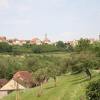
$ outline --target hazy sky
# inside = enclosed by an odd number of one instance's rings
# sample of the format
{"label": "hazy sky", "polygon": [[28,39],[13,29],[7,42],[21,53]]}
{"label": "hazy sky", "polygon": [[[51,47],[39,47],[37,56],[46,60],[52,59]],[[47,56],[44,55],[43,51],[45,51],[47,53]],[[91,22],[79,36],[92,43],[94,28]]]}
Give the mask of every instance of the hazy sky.
{"label": "hazy sky", "polygon": [[68,40],[79,39],[80,37],[84,37],[97,38],[100,31],[100,0],[0,0],[0,35],[4,35],[10,38],[16,38],[14,37],[21,39],[30,39],[33,37],[38,37],[41,39],[45,38],[44,37],[44,34],[47,33],[49,38],[52,40]]}

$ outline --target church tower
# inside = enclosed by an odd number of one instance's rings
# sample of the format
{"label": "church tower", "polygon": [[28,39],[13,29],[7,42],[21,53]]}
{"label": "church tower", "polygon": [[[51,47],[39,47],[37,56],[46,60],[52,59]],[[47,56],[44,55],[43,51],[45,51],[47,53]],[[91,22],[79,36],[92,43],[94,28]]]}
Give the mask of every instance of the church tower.
{"label": "church tower", "polygon": [[48,38],[46,33],[43,41],[44,44],[51,44],[51,42]]}

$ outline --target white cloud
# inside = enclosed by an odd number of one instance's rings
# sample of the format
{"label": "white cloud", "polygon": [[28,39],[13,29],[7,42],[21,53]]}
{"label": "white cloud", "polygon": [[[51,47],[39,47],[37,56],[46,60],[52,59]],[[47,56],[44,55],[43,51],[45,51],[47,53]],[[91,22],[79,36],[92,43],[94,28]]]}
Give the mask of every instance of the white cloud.
{"label": "white cloud", "polygon": [[8,8],[9,2],[8,1],[10,0],[0,0],[0,8]]}

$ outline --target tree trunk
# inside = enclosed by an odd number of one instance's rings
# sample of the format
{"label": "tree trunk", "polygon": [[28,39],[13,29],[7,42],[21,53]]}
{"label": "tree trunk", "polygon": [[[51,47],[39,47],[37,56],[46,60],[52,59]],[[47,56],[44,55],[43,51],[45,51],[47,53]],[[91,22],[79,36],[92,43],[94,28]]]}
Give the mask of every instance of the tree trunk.
{"label": "tree trunk", "polygon": [[39,97],[42,95],[43,91],[43,82],[42,84],[41,82],[39,91],[37,95]]}

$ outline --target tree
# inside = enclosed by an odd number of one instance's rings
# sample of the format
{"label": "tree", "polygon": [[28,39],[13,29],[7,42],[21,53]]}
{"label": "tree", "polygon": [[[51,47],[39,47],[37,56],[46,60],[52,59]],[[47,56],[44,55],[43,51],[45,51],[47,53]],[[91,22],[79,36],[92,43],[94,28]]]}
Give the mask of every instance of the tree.
{"label": "tree", "polygon": [[69,58],[66,62],[67,69],[70,71],[71,71],[71,73],[75,74],[76,73],[85,72],[87,76],[91,79],[91,75],[92,77],[90,70],[91,69],[93,69],[98,68],[98,67],[100,63],[100,59],[98,57],[97,58],[95,54],[92,53],[94,52],[81,52],[79,53],[75,53],[77,54],[73,53],[71,54]]}
{"label": "tree", "polygon": [[27,55],[25,60],[24,60],[26,68],[28,71],[35,72],[37,69],[38,71],[38,65],[36,65],[40,63],[38,63],[38,59],[35,58],[37,57],[27,57]]}
{"label": "tree", "polygon": [[62,41],[58,41],[56,44],[57,47],[61,48],[65,48],[66,46],[66,44]]}
{"label": "tree", "polygon": [[70,43],[66,43],[66,49],[69,53],[70,52],[74,51],[74,48]]}
{"label": "tree", "polygon": [[95,54],[96,53],[97,56],[100,57],[100,42],[94,42],[92,46],[92,50]]}
{"label": "tree", "polygon": [[90,41],[91,40],[81,38],[78,42],[78,44],[76,46],[76,50],[79,51],[84,51],[89,50],[91,46]]}
{"label": "tree", "polygon": [[0,52],[12,52],[12,46],[5,42],[0,42]]}
{"label": "tree", "polygon": [[33,74],[33,79],[35,82],[37,87],[38,84],[40,87],[39,91],[37,95],[37,96],[41,96],[43,92],[43,84],[47,76],[47,70],[44,68],[40,69],[39,69],[34,73]]}
{"label": "tree", "polygon": [[57,83],[57,74],[58,74],[56,69],[54,68],[52,69],[48,69],[49,74],[48,72],[49,76],[50,77],[54,79],[54,86],[56,87],[57,86],[56,81]]}

